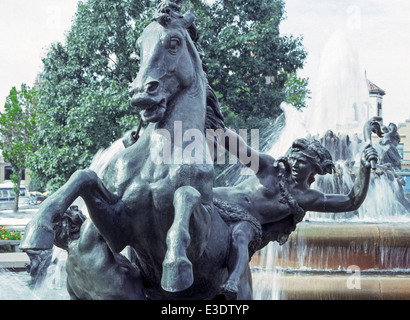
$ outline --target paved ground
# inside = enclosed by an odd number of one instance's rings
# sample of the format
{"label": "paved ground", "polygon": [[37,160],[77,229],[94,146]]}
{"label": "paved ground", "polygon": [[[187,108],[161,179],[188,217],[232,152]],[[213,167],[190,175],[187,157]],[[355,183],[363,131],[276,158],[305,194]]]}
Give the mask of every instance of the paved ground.
{"label": "paved ground", "polygon": [[[20,206],[19,212],[13,212],[10,203],[9,205],[2,203],[0,207],[0,226],[6,226],[7,230],[23,231],[26,225],[32,218],[38,210],[38,206],[28,205],[24,205]],[[0,268],[25,269],[26,264],[29,264],[30,261],[26,253],[22,252],[14,252],[12,253],[0,253]]]}
{"label": "paved ground", "polygon": [[13,212],[11,208],[4,208],[4,204],[2,209],[0,207],[0,226],[6,226],[7,229],[12,230],[23,231],[26,225],[32,218],[38,210],[38,206],[33,206],[25,205],[27,206],[22,206],[18,212]]}

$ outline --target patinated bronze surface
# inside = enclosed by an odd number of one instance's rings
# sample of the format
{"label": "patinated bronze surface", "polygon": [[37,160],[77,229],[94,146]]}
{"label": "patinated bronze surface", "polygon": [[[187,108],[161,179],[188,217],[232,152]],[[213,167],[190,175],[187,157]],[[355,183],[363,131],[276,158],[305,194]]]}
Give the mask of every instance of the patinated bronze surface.
{"label": "patinated bronze surface", "polygon": [[[202,65],[202,51],[197,43],[198,37],[192,8],[182,16],[179,3],[164,1],[158,8],[154,20],[145,30],[137,42],[141,53],[140,71],[130,87],[130,106],[140,109],[142,119],[149,124],[139,137],[139,129],[131,131],[123,140],[126,148],[114,156],[100,177],[90,169],[76,171],[63,187],[43,202],[36,217],[28,224],[21,246],[23,250],[48,250],[55,244],[69,251],[67,263],[68,290],[72,299],[212,299],[220,296],[231,299],[252,299],[252,285],[248,261],[253,253],[272,241],[284,243],[308,210],[331,212],[354,210],[360,206],[366,196],[370,175],[370,160],[377,161],[377,152],[370,146],[364,150],[359,175],[351,192],[346,195],[327,195],[309,188],[315,175],[331,173],[333,169],[332,159],[328,151],[317,141],[302,139],[295,141],[284,158],[276,159],[252,149],[237,135],[228,129],[220,130],[225,136],[232,136],[239,148],[224,147],[241,160],[244,152],[251,155],[251,161],[243,162],[256,173],[237,187],[213,188],[213,164],[204,134],[205,126],[223,127],[223,118],[218,109],[215,95],[209,86]],[[84,198],[90,218],[85,220],[78,210],[69,206],[79,197]],[[128,246],[131,258],[126,259],[121,253]],[[79,223],[83,225],[78,235]]]}
{"label": "patinated bronze surface", "polygon": [[[37,216],[27,226],[24,240],[21,245],[21,249],[50,249],[53,245],[53,224],[77,197],[82,197],[86,203],[90,219],[83,225],[75,254],[70,254],[67,266],[70,297],[80,299],[98,297],[100,286],[83,285],[86,280],[76,271],[85,269],[91,282],[96,284],[100,281],[122,281],[123,277],[127,277],[138,286],[132,272],[124,273],[120,276],[114,272],[100,274],[101,269],[120,270],[117,254],[129,245],[136,253],[134,268],[144,280],[144,296],[154,299],[211,299],[218,295],[228,273],[226,263],[230,242],[230,229],[213,209],[212,197],[213,167],[208,152],[197,152],[194,159],[187,157],[178,158],[181,152],[188,149],[191,142],[177,138],[186,134],[204,134],[208,87],[199,52],[195,43],[194,14],[192,8],[184,15],[180,14],[178,5],[166,2],[160,6],[153,21],[144,31],[138,42],[141,54],[140,71],[130,88],[131,106],[140,109],[143,120],[150,123],[137,142],[115,156],[100,179],[92,170],[80,170],[73,174],[67,183],[42,204]],[[248,299],[252,298],[249,266],[243,276],[244,283],[239,292],[238,298]],[[105,299],[118,297],[116,290],[112,290],[112,297],[107,288],[107,293],[102,295]],[[136,296],[129,292],[124,292],[123,296]],[[141,288],[136,287],[134,292],[139,292]],[[202,144],[206,147],[205,137]],[[171,151],[164,155],[164,150]]]}
{"label": "patinated bronze surface", "polygon": [[379,144],[379,149],[381,150],[380,155],[380,164],[390,164],[394,170],[401,170],[401,157],[397,149],[397,147],[400,142],[400,136],[397,130],[397,126],[393,123],[391,123],[387,126],[383,127],[384,134],[382,139],[380,139]]}

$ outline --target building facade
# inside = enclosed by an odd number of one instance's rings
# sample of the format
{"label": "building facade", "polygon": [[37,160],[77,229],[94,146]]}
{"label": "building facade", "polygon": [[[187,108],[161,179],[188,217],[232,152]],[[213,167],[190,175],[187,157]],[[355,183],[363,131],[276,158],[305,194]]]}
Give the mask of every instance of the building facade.
{"label": "building facade", "polygon": [[[398,129],[397,130],[400,136],[400,142],[397,148],[401,157],[401,170],[397,173],[402,176],[406,183],[404,189],[407,194],[410,194],[410,119],[409,119],[402,123],[396,124]],[[386,94],[386,92],[378,86],[366,78],[367,81],[370,101],[368,118],[375,116],[383,117],[383,98]],[[384,125],[388,125],[388,123],[384,123]],[[376,136],[376,141],[378,141]]]}
{"label": "building facade", "polygon": [[[11,179],[12,169],[10,163],[4,162],[4,158],[3,157],[1,149],[0,152],[0,184],[9,183],[11,183]],[[30,181],[30,178],[28,174],[26,174],[26,170],[24,168],[23,172],[21,184],[24,186],[28,186]]]}
{"label": "building facade", "polygon": [[368,88],[369,92],[370,102],[368,118],[370,119],[371,117],[376,116],[383,117],[383,96],[387,93],[379,87],[373,83],[371,81],[367,80]]}

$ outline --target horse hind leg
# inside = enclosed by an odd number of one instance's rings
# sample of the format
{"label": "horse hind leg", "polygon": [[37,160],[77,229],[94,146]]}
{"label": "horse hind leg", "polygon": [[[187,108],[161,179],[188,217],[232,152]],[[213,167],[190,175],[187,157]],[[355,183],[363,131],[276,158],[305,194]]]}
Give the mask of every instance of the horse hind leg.
{"label": "horse hind leg", "polygon": [[190,220],[191,216],[194,211],[201,203],[201,195],[195,188],[188,186],[184,186],[179,188],[175,191],[173,204],[175,211],[174,221],[167,234],[166,243],[167,241],[167,251],[163,263],[163,270],[161,282],[162,288],[169,292],[180,292],[190,287],[194,282],[192,264],[187,257],[186,251],[191,241],[189,230]]}
{"label": "horse hind leg", "polygon": [[250,243],[255,235],[255,231],[249,223],[243,220],[235,225],[232,230],[230,253],[228,261],[228,266],[229,276],[225,284],[221,286],[221,294],[228,300],[236,300],[241,286],[241,280],[246,274],[247,270],[249,267],[249,252],[248,247]]}

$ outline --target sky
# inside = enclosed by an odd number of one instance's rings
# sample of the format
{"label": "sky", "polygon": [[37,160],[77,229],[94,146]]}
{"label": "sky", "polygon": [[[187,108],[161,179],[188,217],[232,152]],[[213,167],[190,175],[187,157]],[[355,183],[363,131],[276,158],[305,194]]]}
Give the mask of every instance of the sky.
{"label": "sky", "polygon": [[77,6],[77,0],[0,0],[0,107],[3,107],[7,96],[13,86],[20,88],[21,84],[25,83],[31,87],[36,79],[37,75],[42,69],[42,59],[53,42],[64,42],[65,34],[70,28]]}
{"label": "sky", "polygon": [[[387,92],[384,98],[384,115],[385,122],[401,123],[410,118],[410,103],[407,97],[407,87],[410,87],[410,0],[285,0],[286,6],[286,18],[280,25],[281,33],[304,37],[303,44],[308,53],[304,69],[299,72],[300,76],[309,77],[313,104],[317,95],[316,87],[319,80],[319,68],[325,46],[336,33],[343,33],[353,50],[357,51],[357,63],[362,69],[361,74],[366,70],[367,78]],[[77,7],[78,0],[0,0],[0,106],[4,105],[5,99],[13,86],[20,87],[21,83],[32,86],[42,67],[41,58],[45,56],[47,49],[53,42],[64,41],[66,33],[69,29]]]}
{"label": "sky", "polygon": [[[331,41],[334,47],[332,52],[335,56],[335,60],[340,59],[339,55],[348,55],[351,49],[356,55],[356,64],[350,63],[352,67],[359,68],[362,75],[366,72],[367,78],[385,91],[387,95],[383,96],[383,117],[386,124],[390,122],[400,123],[410,118],[410,103],[407,94],[410,83],[410,1],[397,0],[286,0],[287,19],[282,22],[280,27],[282,33],[298,36],[303,35],[303,45],[308,52],[308,56],[304,68],[298,75],[310,78],[310,87],[312,99],[309,103],[314,103],[319,93],[317,89],[318,84],[321,80],[319,69],[324,59],[324,52]],[[333,77],[337,77],[343,70],[333,70]],[[334,40],[344,39],[335,45]],[[340,43],[344,41],[348,43]]]}

